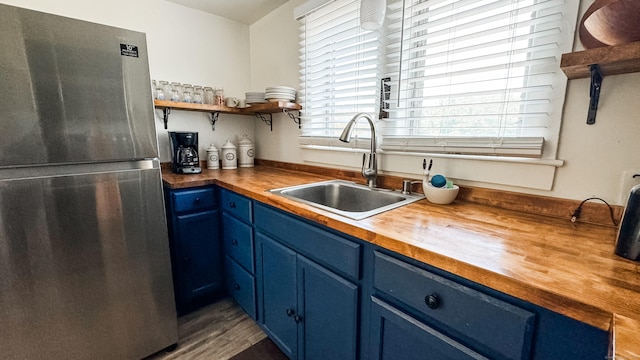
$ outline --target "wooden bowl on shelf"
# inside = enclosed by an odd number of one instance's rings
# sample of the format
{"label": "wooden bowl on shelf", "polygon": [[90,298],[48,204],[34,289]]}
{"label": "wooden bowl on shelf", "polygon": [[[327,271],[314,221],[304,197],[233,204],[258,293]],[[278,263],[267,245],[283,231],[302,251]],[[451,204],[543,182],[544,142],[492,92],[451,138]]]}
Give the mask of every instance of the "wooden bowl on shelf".
{"label": "wooden bowl on shelf", "polygon": [[581,21],[579,29],[579,34],[581,42],[586,49],[617,45],[633,42],[640,41],[640,1],[634,0],[596,0],[588,9]]}

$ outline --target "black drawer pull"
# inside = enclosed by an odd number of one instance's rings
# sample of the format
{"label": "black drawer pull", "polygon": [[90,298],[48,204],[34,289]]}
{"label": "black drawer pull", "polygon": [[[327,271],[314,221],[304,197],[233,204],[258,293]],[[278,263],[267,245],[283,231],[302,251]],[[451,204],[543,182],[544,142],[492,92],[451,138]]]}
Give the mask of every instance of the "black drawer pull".
{"label": "black drawer pull", "polygon": [[292,309],[286,309],[286,313],[288,317],[290,317],[294,315],[295,313],[296,312]]}
{"label": "black drawer pull", "polygon": [[234,282],[233,287],[235,290],[240,290],[240,288],[239,284],[235,283]]}
{"label": "black drawer pull", "polygon": [[425,297],[425,302],[428,307],[432,309],[434,309],[438,308],[440,304],[440,300],[438,296],[436,294],[432,294]]}
{"label": "black drawer pull", "polygon": [[232,245],[236,246],[238,245],[238,241],[237,239],[233,239],[232,241]]}
{"label": "black drawer pull", "polygon": [[302,316],[296,315],[294,316],[294,320],[296,323],[300,323],[302,320],[303,319]]}
{"label": "black drawer pull", "polygon": [[229,206],[231,207],[229,208],[236,208],[236,206],[235,202],[230,202]]}
{"label": "black drawer pull", "polygon": [[200,198],[198,197],[197,196],[194,200],[194,203],[196,203],[200,202]]}

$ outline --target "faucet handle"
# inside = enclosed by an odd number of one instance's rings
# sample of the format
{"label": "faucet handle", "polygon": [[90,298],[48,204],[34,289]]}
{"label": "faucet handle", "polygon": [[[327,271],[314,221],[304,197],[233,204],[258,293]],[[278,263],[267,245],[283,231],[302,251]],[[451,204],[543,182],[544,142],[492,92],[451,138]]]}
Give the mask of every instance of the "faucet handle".
{"label": "faucet handle", "polygon": [[422,183],[422,181],[420,180],[413,180],[415,181],[409,180],[403,180],[402,189],[401,193],[407,195],[412,193],[411,188],[413,184]]}

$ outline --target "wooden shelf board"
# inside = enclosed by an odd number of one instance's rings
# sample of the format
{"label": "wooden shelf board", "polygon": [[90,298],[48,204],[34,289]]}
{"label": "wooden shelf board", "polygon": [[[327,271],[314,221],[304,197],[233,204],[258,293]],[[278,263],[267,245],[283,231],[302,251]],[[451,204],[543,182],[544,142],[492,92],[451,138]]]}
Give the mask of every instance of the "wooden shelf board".
{"label": "wooden shelf board", "polygon": [[286,102],[282,101],[278,102],[271,102],[258,104],[254,104],[246,108],[235,108],[216,105],[200,104],[177,102],[162,100],[154,100],[154,106],[161,109],[166,108],[189,111],[214,112],[243,115],[253,115],[256,113],[276,113],[286,109],[287,110],[300,110],[301,106],[296,103]]}
{"label": "wooden shelf board", "polygon": [[571,53],[563,54],[560,67],[569,79],[587,78],[590,77],[590,72],[589,65],[594,64],[598,64],[603,76],[636,72],[640,72],[640,41],[626,44],[589,49],[582,51]]}

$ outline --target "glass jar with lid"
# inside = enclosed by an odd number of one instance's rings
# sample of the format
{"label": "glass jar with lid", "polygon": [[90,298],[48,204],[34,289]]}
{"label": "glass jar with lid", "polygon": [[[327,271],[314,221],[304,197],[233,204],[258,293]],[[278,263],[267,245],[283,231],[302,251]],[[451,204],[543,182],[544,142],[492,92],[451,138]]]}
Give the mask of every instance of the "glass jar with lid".
{"label": "glass jar with lid", "polygon": [[214,105],[218,105],[223,106],[224,104],[224,89],[222,88],[216,88],[214,91]]}
{"label": "glass jar with lid", "polygon": [[169,100],[171,93],[172,88],[168,81],[159,81],[159,85],[162,89],[163,90],[164,98],[163,100]]}
{"label": "glass jar with lid", "polygon": [[193,96],[192,101],[193,103],[202,104],[203,102],[203,88],[200,86],[194,86]]}
{"label": "glass jar with lid", "polygon": [[214,103],[214,91],[212,87],[204,87],[204,103],[209,105],[213,105]]}
{"label": "glass jar with lid", "polygon": [[171,92],[170,99],[169,99],[170,101],[179,102],[181,99],[181,97],[177,89],[172,89]]}
{"label": "glass jar with lid", "polygon": [[[183,92],[182,97],[182,102],[192,102],[193,86],[189,84],[183,84],[182,89]],[[185,94],[185,93],[189,92],[189,97],[188,101],[187,100]]]}
{"label": "glass jar with lid", "polygon": [[174,101],[180,101],[181,99],[183,89],[181,84],[177,82],[171,82],[171,86],[172,90],[176,90],[178,96],[176,100],[171,100]]}
{"label": "glass jar with lid", "polygon": [[157,86],[155,90],[155,95],[157,100],[165,100],[165,95],[164,90],[161,86]]}

